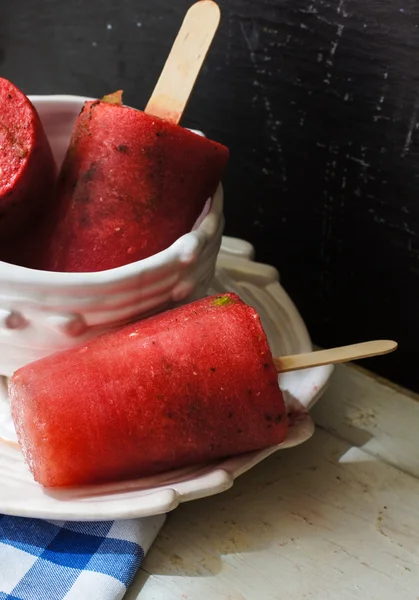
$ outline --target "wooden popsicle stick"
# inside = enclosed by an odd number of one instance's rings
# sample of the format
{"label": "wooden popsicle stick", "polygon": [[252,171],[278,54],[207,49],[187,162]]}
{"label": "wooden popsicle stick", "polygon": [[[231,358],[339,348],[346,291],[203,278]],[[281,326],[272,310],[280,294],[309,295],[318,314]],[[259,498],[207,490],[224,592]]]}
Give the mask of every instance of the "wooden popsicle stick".
{"label": "wooden popsicle stick", "polygon": [[218,5],[211,0],[199,0],[187,12],[158,81],[145,109],[146,113],[162,118],[175,124],[179,123],[190,96],[192,90],[220,21],[220,11]]}
{"label": "wooden popsicle stick", "polygon": [[398,345],[395,341],[389,340],[376,340],[329,349],[300,354],[274,358],[273,362],[278,373],[286,372],[331,364],[335,364],[386,354],[396,350]]}
{"label": "wooden popsicle stick", "polygon": [[19,449],[20,447],[18,443],[10,440],[5,439],[1,437],[0,438],[0,443],[2,443],[9,446],[10,447],[15,449]]}

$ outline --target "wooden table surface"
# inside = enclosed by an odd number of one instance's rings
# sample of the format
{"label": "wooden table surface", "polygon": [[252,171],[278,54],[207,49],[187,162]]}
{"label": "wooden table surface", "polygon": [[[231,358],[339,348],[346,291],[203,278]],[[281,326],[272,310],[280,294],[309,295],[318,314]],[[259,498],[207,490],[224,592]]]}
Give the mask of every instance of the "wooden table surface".
{"label": "wooden table surface", "polygon": [[300,447],[277,453],[239,478],[231,489],[220,495],[184,504],[170,514],[125,599],[156,600],[194,599],[205,600],[302,600],[390,599],[419,600],[419,442],[415,444],[419,419],[419,405],[416,398],[355,368],[344,366],[337,369],[328,390],[313,412],[318,425],[316,433],[310,441]]}

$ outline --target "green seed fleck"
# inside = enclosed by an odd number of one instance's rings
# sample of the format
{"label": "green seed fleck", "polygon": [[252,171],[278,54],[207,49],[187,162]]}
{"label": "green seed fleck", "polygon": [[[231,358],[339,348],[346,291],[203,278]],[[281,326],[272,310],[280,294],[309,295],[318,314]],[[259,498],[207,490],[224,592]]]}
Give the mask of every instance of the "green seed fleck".
{"label": "green seed fleck", "polygon": [[220,307],[229,305],[234,303],[233,299],[230,297],[225,295],[223,296],[218,296],[212,300],[212,305],[216,307]]}
{"label": "green seed fleck", "polygon": [[115,104],[122,105],[122,100],[123,90],[119,90],[117,91],[106,95],[101,98],[102,102],[105,102],[111,104]]}

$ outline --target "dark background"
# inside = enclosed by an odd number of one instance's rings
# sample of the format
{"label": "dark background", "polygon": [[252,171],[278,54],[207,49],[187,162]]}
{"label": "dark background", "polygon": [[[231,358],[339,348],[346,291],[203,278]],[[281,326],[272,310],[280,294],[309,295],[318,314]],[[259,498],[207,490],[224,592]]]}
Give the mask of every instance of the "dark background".
{"label": "dark background", "polygon": [[[229,146],[233,155],[225,181],[227,234],[245,238],[256,246],[257,260],[273,264],[280,270],[282,283],[299,308],[317,345],[329,346],[391,336],[400,342],[400,351],[390,356],[363,362],[364,366],[419,391],[419,368],[415,361],[419,328],[419,5],[413,0],[220,0],[223,21],[196,87],[182,124],[203,129],[207,135]],[[143,108],[153,88],[190,0],[0,0],[0,75],[10,79],[28,94],[70,93],[99,97],[118,88],[125,89],[124,103]]]}

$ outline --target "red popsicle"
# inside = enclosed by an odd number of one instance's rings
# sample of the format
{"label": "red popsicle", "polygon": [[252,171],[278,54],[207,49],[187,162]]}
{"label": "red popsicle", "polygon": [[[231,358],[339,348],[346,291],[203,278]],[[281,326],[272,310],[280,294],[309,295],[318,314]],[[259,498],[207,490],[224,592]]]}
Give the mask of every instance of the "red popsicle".
{"label": "red popsicle", "polygon": [[51,149],[39,117],[35,108],[23,92],[6,79],[0,78],[0,248],[0,260],[7,249],[3,243],[21,233],[50,203],[55,182],[56,168]]}
{"label": "red popsicle", "polygon": [[266,447],[283,441],[287,428],[285,408],[270,350],[258,314],[233,294],[206,298],[104,335],[78,347],[48,357],[19,369],[12,378],[9,388],[13,418],[23,452],[36,480],[45,486],[66,486],[139,477]]}
{"label": "red popsicle", "polygon": [[213,0],[201,0],[189,8],[159,79],[144,113],[122,105],[121,92],[109,95],[105,100],[86,103],[78,119],[60,175],[56,210],[51,215],[35,246],[40,247],[42,256],[35,266],[43,269],[59,271],[99,271],[121,266],[147,257],[165,249],[183,235],[190,231],[201,214],[207,201],[215,193],[230,154],[226,147],[182,128],[178,124],[219,23],[221,11]]}
{"label": "red popsicle", "polygon": [[37,267],[46,270],[73,272],[86,272],[106,270],[145,258],[166,248],[181,236],[191,230],[209,198],[214,194],[228,159],[228,150],[223,146],[172,123],[117,103],[95,101],[86,103],[78,118],[66,157],[60,173],[55,210],[50,212],[39,240],[44,255]]}

